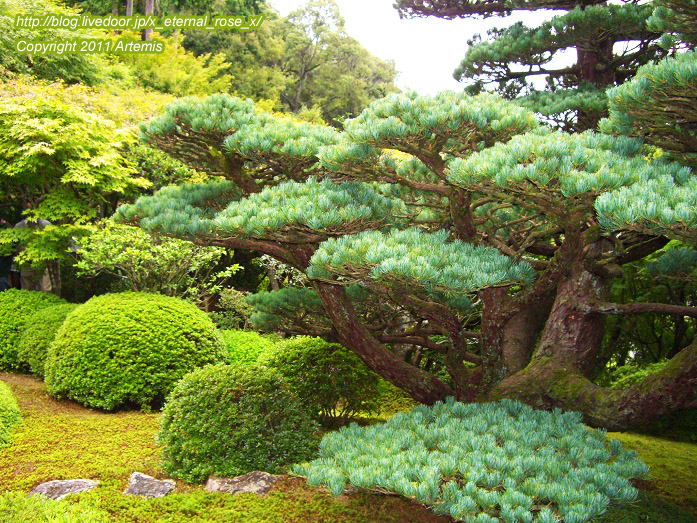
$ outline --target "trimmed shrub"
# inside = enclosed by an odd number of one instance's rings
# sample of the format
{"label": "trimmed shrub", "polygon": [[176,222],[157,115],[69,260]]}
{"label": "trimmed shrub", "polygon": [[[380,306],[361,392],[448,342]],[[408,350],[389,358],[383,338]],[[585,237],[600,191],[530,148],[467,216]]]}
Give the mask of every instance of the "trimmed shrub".
{"label": "trimmed shrub", "polygon": [[12,433],[14,429],[21,421],[21,414],[16,401],[9,387],[0,380],[0,448],[8,446],[12,443]]}
{"label": "trimmed shrub", "polygon": [[380,379],[351,351],[338,344],[327,342],[319,338],[297,337],[279,344],[276,350],[259,360],[265,365],[275,368],[284,376],[289,387],[298,397],[314,417],[328,423],[349,419],[360,413],[378,412],[380,407]]}
{"label": "trimmed shrub", "polygon": [[231,365],[252,365],[257,362],[260,356],[270,351],[277,343],[268,337],[253,331],[233,330],[221,330],[220,334],[226,349],[226,362]]}
{"label": "trimmed shrub", "polygon": [[221,339],[210,319],[192,304],[181,299],[155,294],[126,292],[99,296],[91,299],[70,314],[59,329],[49,349],[45,366],[47,391],[58,398],[70,398],[84,405],[109,410],[124,406],[137,406],[144,410],[159,408],[178,380],[192,369],[224,360],[224,351]]}
{"label": "trimmed shrub", "polygon": [[10,289],[0,293],[0,371],[21,370],[29,370],[21,365],[17,353],[19,341],[29,317],[38,311],[65,302],[54,295],[44,292]]}
{"label": "trimmed shrub", "polygon": [[294,467],[294,472],[306,476],[310,486],[325,485],[337,496],[349,486],[398,494],[432,507],[434,511],[468,523],[532,522],[543,523],[583,523],[604,512],[611,501],[633,501],[638,493],[628,480],[646,475],[648,467],[636,457],[636,452],[623,450],[619,440],[607,440],[605,431],[591,429],[582,424],[580,413],[539,411],[511,400],[479,404],[463,404],[450,399],[430,406],[418,406],[408,413],[397,414],[384,424],[362,427],[353,424],[325,436],[321,442],[319,459]]}
{"label": "trimmed shrub", "polygon": [[31,497],[19,492],[5,492],[0,494],[0,520],[4,523],[105,523],[112,520],[109,513],[89,506],[86,502],[69,503],[50,500],[40,495]]}
{"label": "trimmed shrub", "polygon": [[28,365],[32,373],[41,377],[45,376],[44,366],[48,350],[58,330],[68,315],[77,308],[78,304],[65,303],[46,308],[30,316],[26,322],[26,326],[18,344],[18,359],[22,365]]}
{"label": "trimmed shrub", "polygon": [[211,365],[188,374],[177,385],[168,399],[163,412],[158,442],[164,445],[161,465],[166,474],[192,482],[203,482],[211,474],[232,477],[256,470],[279,472],[287,465],[314,457],[318,445],[314,435],[317,427],[299,401],[288,389],[281,375],[276,370],[257,367],[235,367],[228,365]]}

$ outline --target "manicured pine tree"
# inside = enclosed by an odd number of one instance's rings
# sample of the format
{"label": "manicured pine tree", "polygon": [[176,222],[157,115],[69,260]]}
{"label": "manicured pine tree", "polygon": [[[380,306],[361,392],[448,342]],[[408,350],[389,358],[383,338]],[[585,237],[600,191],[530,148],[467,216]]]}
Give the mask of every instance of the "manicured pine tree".
{"label": "manicured pine tree", "polygon": [[[622,265],[656,251],[672,238],[692,245],[697,237],[697,180],[687,168],[660,158],[648,160],[641,142],[587,132],[574,136],[539,128],[533,113],[487,93],[475,97],[447,92],[435,96],[393,95],[372,104],[357,118],[346,122],[343,133],[256,113],[251,104],[223,96],[180,102],[142,129],[145,138],[191,166],[225,178],[205,185],[169,187],[120,209],[118,218],[154,231],[189,238],[198,243],[258,250],[306,273],[331,328],[331,336],[355,352],[371,369],[427,404],[451,395],[464,400],[515,397],[539,406],[559,406],[583,412],[588,422],[616,429],[643,423],[695,401],[695,389],[685,386],[697,375],[697,343],[679,352],[665,368],[629,390],[617,391],[600,388],[587,378],[597,365],[605,315],[655,312],[697,317],[697,308],[653,303],[626,305],[608,303],[609,290]],[[371,324],[345,287],[357,283],[375,299],[412,319],[406,326],[399,315],[390,329]],[[445,381],[407,362],[391,347],[402,342],[441,352],[450,379]]]}
{"label": "manicured pine tree", "polygon": [[[466,83],[470,92],[476,92],[488,86],[494,86],[499,93],[508,98],[517,98],[529,108],[545,116],[550,122],[568,131],[579,131],[595,128],[599,120],[607,111],[606,89],[622,83],[633,77],[640,66],[666,54],[655,42],[661,33],[646,26],[653,9],[651,5],[632,3],[613,4],[595,0],[526,0],[521,2],[506,0],[397,0],[396,6],[402,16],[433,16],[450,19],[456,18],[504,16],[516,11],[558,10],[560,14],[536,27],[529,27],[520,22],[503,29],[493,29],[485,40],[478,34],[470,42],[464,58],[454,74],[455,78]],[[557,65],[559,55],[575,50],[575,61],[563,66]],[[544,78],[547,84],[542,90],[534,79]]]}

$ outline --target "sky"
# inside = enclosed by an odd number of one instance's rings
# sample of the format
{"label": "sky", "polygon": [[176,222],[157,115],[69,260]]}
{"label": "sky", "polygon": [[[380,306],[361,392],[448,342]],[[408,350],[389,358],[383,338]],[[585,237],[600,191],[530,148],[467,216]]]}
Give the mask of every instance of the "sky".
{"label": "sky", "polygon": [[[422,94],[433,94],[443,90],[462,90],[463,85],[451,75],[466,53],[468,39],[476,33],[485,34],[490,27],[504,27],[522,19],[527,25],[535,26],[559,13],[549,12],[517,13],[505,18],[445,20],[433,17],[414,19],[400,19],[396,9],[392,8],[393,0],[336,0],[346,23],[346,31],[374,55],[386,60],[393,60],[399,73],[396,84],[403,89],[412,89]],[[305,4],[307,0],[266,0],[283,16]]]}

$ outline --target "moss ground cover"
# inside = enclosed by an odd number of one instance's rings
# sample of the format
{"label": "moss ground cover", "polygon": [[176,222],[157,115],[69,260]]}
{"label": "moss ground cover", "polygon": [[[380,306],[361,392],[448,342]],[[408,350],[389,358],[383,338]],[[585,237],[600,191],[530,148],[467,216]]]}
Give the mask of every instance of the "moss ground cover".
{"label": "moss ground cover", "polygon": [[630,433],[611,433],[610,436],[620,440],[626,448],[637,451],[645,463],[652,469],[646,487],[676,504],[697,510],[697,455],[697,447],[694,443],[678,442],[647,435],[642,435]]}
{"label": "moss ground cover", "polygon": [[159,427],[159,415],[130,412],[107,414],[86,409],[72,402],[55,400],[46,393],[44,383],[28,376],[9,374],[0,374],[0,378],[13,390],[25,423],[15,434],[13,446],[0,451],[0,490],[15,490],[28,491],[39,483],[55,479],[95,478],[105,482],[115,482],[127,478],[135,470],[157,476],[159,453],[153,437]]}
{"label": "moss ground cover", "polygon": [[[38,483],[54,479],[86,477],[101,480],[102,484],[92,492],[72,499],[70,503],[79,502],[110,514],[110,519],[103,523],[337,523],[449,523],[452,519],[438,516],[424,508],[394,496],[380,496],[364,493],[334,498],[326,492],[309,488],[302,479],[289,479],[264,498],[248,495],[233,497],[207,493],[203,489],[178,482],[178,493],[160,500],[149,500],[121,495],[130,474],[136,470],[158,477],[163,477],[158,468],[159,452],[153,437],[159,429],[159,415],[136,412],[105,413],[86,409],[68,401],[59,401],[47,396],[43,382],[28,376],[0,373],[0,379],[11,388],[22,411],[25,424],[16,432],[13,447],[0,450],[0,491],[28,491]],[[691,473],[697,454],[697,445],[678,443],[631,434],[611,434],[629,448],[634,448],[653,469],[649,481],[640,483],[642,490],[638,502],[610,509],[597,523],[697,523],[697,505],[690,495],[697,491],[697,478]],[[686,508],[677,508],[672,501],[679,502]]]}

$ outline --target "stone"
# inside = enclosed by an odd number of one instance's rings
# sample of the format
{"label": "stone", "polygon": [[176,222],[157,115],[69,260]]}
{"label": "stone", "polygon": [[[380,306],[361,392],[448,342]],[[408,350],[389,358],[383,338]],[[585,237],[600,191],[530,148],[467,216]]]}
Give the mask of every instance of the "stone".
{"label": "stone", "polygon": [[205,486],[207,492],[219,492],[228,493],[233,495],[245,493],[252,493],[260,496],[265,494],[283,477],[279,475],[275,475],[260,471],[254,471],[247,474],[233,478],[222,478],[214,476],[210,476]]}
{"label": "stone", "polygon": [[58,501],[71,494],[76,494],[84,492],[88,492],[95,488],[100,482],[84,479],[76,479],[74,480],[54,480],[40,484],[33,489],[28,495],[32,496],[36,494],[41,494],[50,499]]}
{"label": "stone", "polygon": [[130,477],[128,487],[122,494],[141,496],[148,499],[161,498],[169,494],[175,489],[176,485],[173,480],[157,480],[150,476],[135,471]]}

